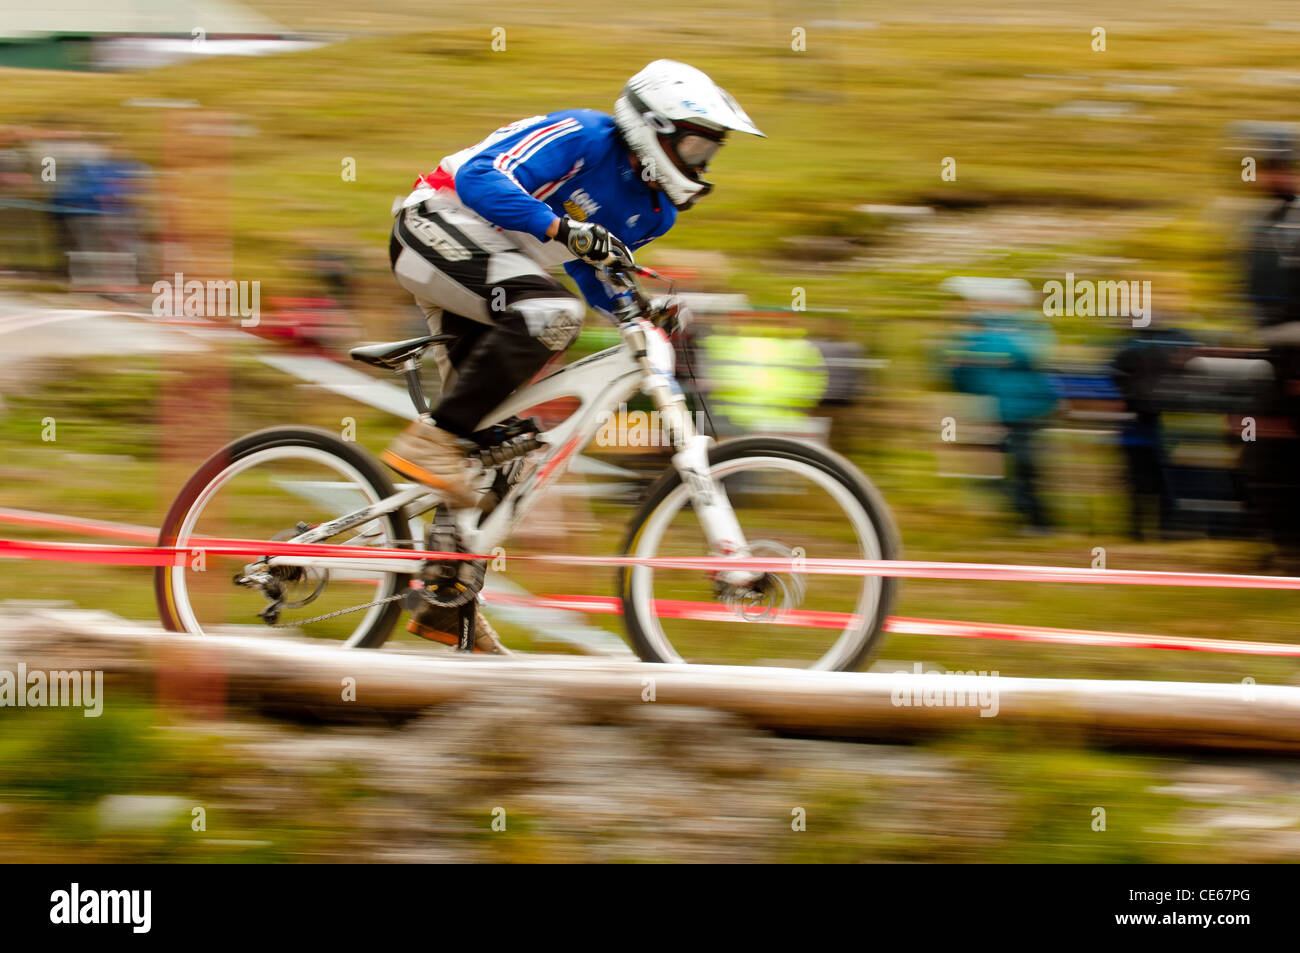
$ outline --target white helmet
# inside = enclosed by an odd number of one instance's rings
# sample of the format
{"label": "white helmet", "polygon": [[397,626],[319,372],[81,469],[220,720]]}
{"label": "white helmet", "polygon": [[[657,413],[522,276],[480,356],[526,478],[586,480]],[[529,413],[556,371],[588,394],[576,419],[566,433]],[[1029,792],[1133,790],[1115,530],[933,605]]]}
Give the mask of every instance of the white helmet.
{"label": "white helmet", "polygon": [[686,209],[714,187],[701,177],[729,130],[765,137],[731,96],[699,69],[664,58],[648,65],[629,80],[615,105],[615,124],[641,163],[643,177],[657,184],[678,209]]}

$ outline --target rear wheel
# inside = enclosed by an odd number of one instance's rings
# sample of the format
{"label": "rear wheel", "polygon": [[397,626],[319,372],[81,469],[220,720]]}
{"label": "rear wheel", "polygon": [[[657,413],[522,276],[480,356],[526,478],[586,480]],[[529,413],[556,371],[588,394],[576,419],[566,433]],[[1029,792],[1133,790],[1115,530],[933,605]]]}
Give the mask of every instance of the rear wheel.
{"label": "rear wheel", "polygon": [[[222,627],[241,624],[268,627],[268,622],[300,629],[310,635],[340,640],[349,647],[375,647],[387,640],[403,609],[398,597],[408,589],[409,575],[379,570],[328,570],[309,567],[273,567],[260,586],[236,582],[251,558],[207,557],[202,546],[203,538],[232,538],[274,541],[293,538],[305,530],[384,499],[395,492],[389,477],[375,460],[355,444],[343,442],[327,431],[308,428],[275,428],[242,437],[207,460],[182,489],[163,522],[158,545],[180,547],[191,552],[155,572],[155,593],[162,624],[169,630],[205,634]],[[388,513],[318,543],[385,548],[410,548],[410,529],[400,513]],[[273,618],[262,615],[273,600],[281,603]]]}
{"label": "rear wheel", "polygon": [[[768,574],[743,590],[720,583],[716,573],[637,566],[620,569],[618,580],[627,630],[634,649],[645,661],[788,666],[847,671],[859,667],[876,647],[899,584],[891,577],[797,573]],[[901,548],[889,508],[877,490],[848,460],[818,445],[786,438],[748,436],[713,447],[709,458],[711,474],[726,492],[753,556],[888,560],[899,558]],[[692,509],[689,493],[677,471],[671,468],[654,486],[632,524],[624,546],[626,556],[709,556],[709,544]]]}

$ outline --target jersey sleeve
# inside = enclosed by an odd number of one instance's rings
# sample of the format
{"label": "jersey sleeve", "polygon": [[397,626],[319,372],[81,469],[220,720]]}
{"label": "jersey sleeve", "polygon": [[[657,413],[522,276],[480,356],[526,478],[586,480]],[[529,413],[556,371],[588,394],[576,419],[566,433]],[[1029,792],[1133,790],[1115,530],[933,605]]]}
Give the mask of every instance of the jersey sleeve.
{"label": "jersey sleeve", "polygon": [[599,311],[607,317],[612,318],[615,305],[614,299],[609,288],[604,284],[593,266],[579,259],[574,259],[564,264],[565,271],[576,283],[590,306]]}
{"label": "jersey sleeve", "polygon": [[546,230],[557,216],[542,200],[550,189],[578,172],[592,143],[592,133],[576,117],[557,117],[529,131],[510,146],[481,152],[464,163],[455,174],[456,193],[467,206],[492,223],[504,229],[525,232],[542,241],[547,241]]}
{"label": "jersey sleeve", "polygon": [[[612,318],[615,304],[611,290],[601,279],[595,267],[579,259],[574,259],[565,264],[565,270],[577,284],[584,297],[591,307]],[[675,214],[665,217],[648,233],[634,237],[630,235],[620,237],[634,250],[641,248],[667,232],[675,222]]]}

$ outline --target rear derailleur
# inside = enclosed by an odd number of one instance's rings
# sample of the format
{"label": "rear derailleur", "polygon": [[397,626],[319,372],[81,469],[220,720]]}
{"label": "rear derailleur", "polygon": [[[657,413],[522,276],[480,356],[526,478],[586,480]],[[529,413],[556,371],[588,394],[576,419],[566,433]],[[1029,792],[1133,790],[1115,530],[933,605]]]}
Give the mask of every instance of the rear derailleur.
{"label": "rear derailleur", "polygon": [[[256,614],[268,625],[276,625],[283,610],[300,608],[314,601],[324,589],[329,579],[328,569],[279,564],[270,566],[268,557],[258,562],[247,565],[242,572],[236,573],[233,580],[236,585],[260,591],[268,603]],[[290,540],[308,531],[312,526],[300,521],[294,529],[280,531],[270,538],[272,542]]]}

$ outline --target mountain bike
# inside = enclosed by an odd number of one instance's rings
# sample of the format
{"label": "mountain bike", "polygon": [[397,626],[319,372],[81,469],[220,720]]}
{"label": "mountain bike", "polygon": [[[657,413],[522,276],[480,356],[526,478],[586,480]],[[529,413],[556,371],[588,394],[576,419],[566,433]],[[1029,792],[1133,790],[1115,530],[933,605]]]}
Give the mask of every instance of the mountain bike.
{"label": "mountain bike", "polygon": [[[714,567],[687,569],[664,563],[619,565],[615,581],[627,639],[643,661],[786,665],[844,671],[860,666],[875,647],[896,594],[897,579],[882,576],[814,575],[800,571],[802,558],[900,559],[900,543],[888,506],[871,482],[848,460],[817,443],[779,436],[745,436],[719,441],[697,431],[677,379],[669,313],[650,298],[639,279],[661,277],[628,259],[602,268],[604,278],[616,292],[619,344],[564,366],[512,394],[481,422],[469,458],[479,503],[473,508],[448,508],[436,490],[417,485],[394,486],[386,469],[355,441],[315,428],[272,428],[244,436],[210,457],[185,484],[163,522],[158,544],[187,550],[154,576],[160,618],[167,629],[207,635],[235,622],[291,628],[356,647],[379,647],[389,638],[401,614],[425,601],[460,608],[462,650],[471,648],[470,630],[487,571],[486,559],[451,558],[456,554],[487,555],[501,548],[617,407],[640,391],[649,398],[672,453],[671,464],[646,493],[623,539],[621,553],[627,557],[716,557]],[[455,339],[444,334],[354,348],[352,358],[402,375],[417,413],[431,420],[419,372],[426,349]],[[301,553],[268,552],[245,563],[232,576],[202,559],[204,540],[219,537],[317,545]],[[523,415],[531,408],[563,398],[578,406],[549,430]],[[747,557],[778,559],[789,571],[762,572],[725,565]],[[595,522],[605,527],[615,512],[604,502]],[[336,557],[325,546],[347,547]],[[574,575],[586,584],[589,569]]]}

